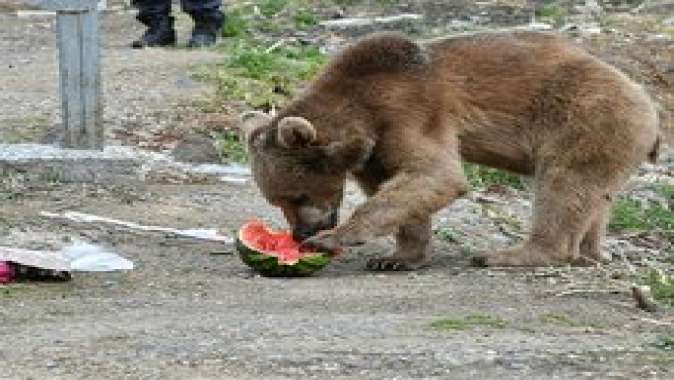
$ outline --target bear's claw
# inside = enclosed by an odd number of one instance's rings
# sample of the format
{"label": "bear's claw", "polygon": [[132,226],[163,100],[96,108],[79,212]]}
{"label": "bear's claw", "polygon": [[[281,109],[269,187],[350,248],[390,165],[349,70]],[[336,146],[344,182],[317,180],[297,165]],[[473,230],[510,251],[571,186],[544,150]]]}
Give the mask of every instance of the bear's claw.
{"label": "bear's claw", "polygon": [[374,258],[367,261],[366,267],[368,270],[377,271],[410,271],[415,269],[410,265],[394,258]]}

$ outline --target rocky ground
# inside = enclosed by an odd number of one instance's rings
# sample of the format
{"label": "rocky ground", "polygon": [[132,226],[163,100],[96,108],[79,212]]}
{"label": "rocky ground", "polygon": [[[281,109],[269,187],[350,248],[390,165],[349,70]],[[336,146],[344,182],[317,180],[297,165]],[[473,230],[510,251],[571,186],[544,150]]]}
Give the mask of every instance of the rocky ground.
{"label": "rocky ground", "polygon": [[[44,378],[322,378],[366,379],[399,378],[671,378],[674,373],[674,316],[671,298],[663,297],[656,312],[638,310],[630,292],[631,284],[645,284],[648,272],[673,273],[672,243],[674,152],[666,145],[658,165],[643,165],[623,195],[640,206],[624,209],[605,245],[614,262],[592,268],[476,269],[468,265],[469,257],[478,249],[513,244],[526,233],[530,201],[527,185],[513,186],[484,178],[470,195],[442,211],[435,221],[434,259],[429,267],[413,273],[370,273],[363,269],[368,258],[386,253],[392,241],[382,238],[341,257],[316,277],[304,279],[269,279],[254,275],[232,254],[233,246],[120,229],[106,225],[44,219],[39,212],[77,211],[141,223],[183,228],[221,227],[230,232],[255,215],[282,225],[281,215],[265,203],[251,182],[225,182],[171,172],[134,184],[73,184],[13,172],[3,173],[0,182],[0,244],[34,249],[59,248],[76,239],[101,244],[134,261],[137,269],[126,273],[78,274],[68,283],[17,283],[0,287],[0,379]],[[666,142],[670,142],[674,105],[674,4],[666,1],[603,1],[599,10],[579,1],[455,1],[410,0],[405,2],[365,1],[344,6],[328,1],[315,2],[311,11],[321,22],[301,30],[284,29],[256,32],[261,40],[300,39],[329,53],[369,30],[401,29],[422,39],[453,33],[522,26],[562,31],[644,84],[660,106]],[[123,1],[108,0],[110,11],[103,14],[104,116],[110,142],[169,155],[178,149],[180,159],[220,160],[209,133],[232,129],[234,115],[248,106],[243,102],[218,100],[215,83],[196,79],[193,74],[223,61],[227,48],[192,51],[179,48],[133,51],[127,43],[142,31]],[[58,140],[59,112],[54,20],[49,16],[17,16],[15,11],[32,2],[11,0],[0,6],[0,142],[52,142]],[[347,195],[345,215],[364,198],[351,186]],[[187,16],[178,13],[180,41],[186,40],[191,25]],[[638,224],[632,219],[644,209],[658,211],[652,222]],[[244,2],[231,1],[229,10]]]}

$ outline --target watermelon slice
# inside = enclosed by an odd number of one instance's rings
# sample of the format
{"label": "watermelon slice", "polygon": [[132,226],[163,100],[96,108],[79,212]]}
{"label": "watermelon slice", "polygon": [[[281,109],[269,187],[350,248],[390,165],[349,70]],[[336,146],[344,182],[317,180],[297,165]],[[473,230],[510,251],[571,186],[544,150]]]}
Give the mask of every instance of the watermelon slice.
{"label": "watermelon slice", "polygon": [[313,252],[309,249],[300,248],[300,243],[294,240],[291,233],[286,231],[274,231],[270,229],[262,222],[257,220],[246,223],[239,231],[237,239],[237,251],[243,262],[261,274],[270,277],[295,277],[310,276],[324,267],[331,261],[328,254],[317,252]]}

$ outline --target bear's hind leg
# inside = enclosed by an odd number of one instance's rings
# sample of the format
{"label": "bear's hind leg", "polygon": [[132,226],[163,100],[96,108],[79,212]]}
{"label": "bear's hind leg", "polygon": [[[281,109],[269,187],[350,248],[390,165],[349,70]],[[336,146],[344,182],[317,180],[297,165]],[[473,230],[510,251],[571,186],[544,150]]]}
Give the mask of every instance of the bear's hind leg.
{"label": "bear's hind leg", "polygon": [[609,214],[611,203],[608,198],[604,198],[602,204],[598,206],[592,221],[580,244],[580,254],[581,264],[589,264],[602,263],[610,261],[610,257],[602,251],[601,244],[605,236],[609,218]]}
{"label": "bear's hind leg", "polygon": [[397,245],[396,250],[393,255],[380,258],[374,258],[369,260],[366,265],[367,269],[377,271],[400,271],[417,269],[427,263],[429,258],[428,253],[430,249],[431,234],[431,224],[430,219],[422,223],[401,226],[396,237]]}
{"label": "bear's hind leg", "polygon": [[581,261],[581,241],[586,237],[582,253],[596,255],[598,251],[599,238],[603,232],[600,225],[606,220],[598,218],[598,212],[606,207],[607,201],[605,197],[607,186],[599,186],[591,177],[560,171],[557,175],[548,174],[537,179],[532,229],[529,239],[523,243],[513,248],[478,255],[473,260],[474,264],[480,266],[539,266],[577,264]]}

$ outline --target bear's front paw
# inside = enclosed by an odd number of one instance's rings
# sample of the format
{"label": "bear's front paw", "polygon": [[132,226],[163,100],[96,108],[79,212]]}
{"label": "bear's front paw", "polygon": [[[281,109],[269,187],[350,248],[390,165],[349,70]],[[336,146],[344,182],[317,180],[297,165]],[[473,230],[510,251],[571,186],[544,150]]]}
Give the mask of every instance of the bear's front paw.
{"label": "bear's front paw", "polygon": [[331,231],[323,231],[316,235],[307,239],[302,242],[301,248],[308,248],[320,252],[324,252],[332,255],[336,255],[342,253],[344,249],[339,237],[335,233]]}

